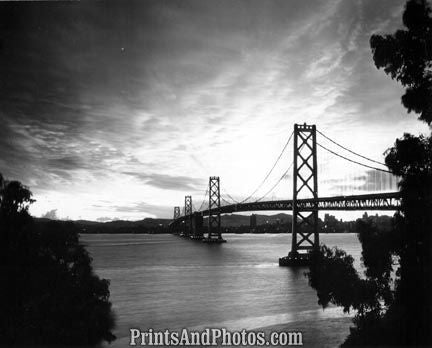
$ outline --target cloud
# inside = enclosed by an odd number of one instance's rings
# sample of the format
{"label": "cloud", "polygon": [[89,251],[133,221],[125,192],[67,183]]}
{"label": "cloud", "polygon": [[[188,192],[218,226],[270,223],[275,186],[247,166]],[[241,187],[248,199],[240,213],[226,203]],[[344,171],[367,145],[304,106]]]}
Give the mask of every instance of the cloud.
{"label": "cloud", "polygon": [[100,217],[96,219],[96,221],[101,222],[117,221],[120,220],[116,217],[112,218],[113,217]]}
{"label": "cloud", "polygon": [[[0,115],[0,169],[6,177],[20,180],[31,187],[38,200],[34,209],[41,214],[62,204],[58,214],[91,218],[117,216],[117,208],[123,207],[127,218],[140,218],[143,213],[136,208],[142,199],[154,205],[141,204],[145,214],[171,216],[170,206],[182,200],[186,193],[201,194],[206,187],[209,175],[220,175],[222,187],[236,197],[246,197],[262,179],[291,132],[293,123],[313,123],[350,145],[367,137],[367,152],[380,155],[403,129],[421,130],[406,114],[399,101],[401,88],[373,66],[368,40],[374,31],[390,32],[401,25],[401,12],[405,0],[322,1],[318,0],[292,2],[279,0],[163,1],[148,0],[123,3],[1,3],[0,93],[2,100]],[[285,167],[274,170],[276,177],[286,171]]]}
{"label": "cloud", "polygon": [[54,210],[51,210],[42,215],[41,218],[51,219],[52,220],[56,220],[58,219],[57,214],[57,209],[52,209]]}
{"label": "cloud", "polygon": [[173,213],[173,206],[164,206],[152,204],[144,202],[138,202],[130,205],[114,206],[110,207],[116,212],[121,214],[125,214],[134,213],[135,216],[137,212],[139,214],[143,217],[142,218],[147,216],[154,217],[170,217]]}
{"label": "cloud", "polygon": [[141,181],[143,181],[148,185],[163,189],[169,190],[188,191],[186,190],[195,191],[201,187],[202,183],[202,179],[192,178],[181,176],[173,176],[162,174],[148,174],[128,172],[124,172],[124,174],[132,176],[136,178]]}

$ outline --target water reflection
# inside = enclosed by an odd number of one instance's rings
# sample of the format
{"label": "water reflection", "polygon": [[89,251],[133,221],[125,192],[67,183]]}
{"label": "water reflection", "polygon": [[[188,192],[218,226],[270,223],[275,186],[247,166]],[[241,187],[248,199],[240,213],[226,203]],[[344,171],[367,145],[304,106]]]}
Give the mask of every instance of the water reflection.
{"label": "water reflection", "polygon": [[[232,329],[249,329],[290,322],[338,317],[342,316],[342,312],[336,308],[323,311],[317,303],[316,293],[308,286],[304,268],[279,268],[277,261],[279,257],[287,254],[290,244],[290,235],[226,235],[227,243],[219,245],[211,245],[186,240],[170,235],[85,235],[81,238],[87,245],[94,259],[94,263],[97,273],[111,281],[111,298],[118,319],[117,336],[121,338],[114,346],[124,346],[131,327],[162,329],[221,327]],[[352,253],[356,260],[356,265],[360,266],[360,246],[355,235],[351,234],[321,236],[322,241],[330,246],[337,245]]]}

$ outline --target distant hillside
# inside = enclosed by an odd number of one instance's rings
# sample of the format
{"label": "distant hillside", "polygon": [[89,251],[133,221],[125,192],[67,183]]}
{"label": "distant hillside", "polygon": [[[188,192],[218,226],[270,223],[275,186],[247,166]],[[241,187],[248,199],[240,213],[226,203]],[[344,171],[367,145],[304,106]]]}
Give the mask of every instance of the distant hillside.
{"label": "distant hillside", "polygon": [[[158,219],[146,218],[139,221],[132,221],[118,220],[106,222],[98,222],[85,220],[69,221],[72,223],[78,228],[81,233],[168,233],[168,224],[172,221],[169,219]],[[36,223],[40,223],[41,224],[49,222],[51,220],[44,218],[35,218]]]}
{"label": "distant hillside", "polygon": [[[72,221],[82,233],[167,233],[169,223],[173,220],[169,219],[161,219],[145,218],[145,219],[137,221],[118,220],[106,222],[100,222],[85,220],[80,220]],[[221,216],[221,225],[224,227],[229,227],[250,226],[250,216],[231,214]],[[291,223],[292,215],[284,214],[278,214],[276,215],[257,215],[257,225],[284,223]],[[44,218],[35,218],[36,223],[46,223],[51,220]],[[207,224],[207,219],[205,217],[204,224]]]}
{"label": "distant hillside", "polygon": [[[131,221],[119,220],[107,222],[98,222],[85,220],[69,221],[56,221],[59,225],[72,223],[76,226],[78,233],[109,233],[113,234],[132,233],[147,233],[151,234],[170,233],[169,225],[172,219],[160,219],[146,218],[139,221]],[[221,224],[225,232],[236,233],[285,233],[289,231],[292,221],[292,216],[284,213],[273,215],[262,215],[256,214],[257,227],[250,230],[250,216],[234,214],[228,214],[221,217]],[[318,221],[318,227],[321,233],[351,233],[356,232],[356,221],[342,221],[326,213],[324,219]],[[369,216],[365,213],[362,218],[370,218],[378,225],[383,226],[383,228],[391,228],[393,221],[391,216],[380,215]],[[35,223],[43,225],[51,223],[52,220],[45,218],[34,218]],[[207,226],[208,221],[206,217],[203,222],[204,226]]]}
{"label": "distant hillside", "polygon": [[[229,227],[248,226],[250,225],[250,216],[239,215],[235,214],[228,214],[221,217],[221,225],[225,227]],[[291,223],[292,219],[292,215],[281,213],[274,215],[262,215],[256,214],[257,220],[257,225],[284,223]]]}
{"label": "distant hillside", "polygon": [[158,219],[146,218],[139,221],[132,221],[118,220],[107,222],[101,223],[97,223],[85,221],[79,221],[75,222],[82,228],[83,233],[168,233],[168,225],[171,220],[167,219]]}

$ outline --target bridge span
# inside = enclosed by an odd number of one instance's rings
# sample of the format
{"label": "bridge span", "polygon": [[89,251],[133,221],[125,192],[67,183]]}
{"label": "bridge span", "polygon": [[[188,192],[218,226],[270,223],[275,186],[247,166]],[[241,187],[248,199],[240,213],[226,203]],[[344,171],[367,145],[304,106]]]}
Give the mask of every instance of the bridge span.
{"label": "bridge span", "polygon": [[[391,192],[389,193],[384,193],[326,197],[321,197],[317,199],[297,199],[297,206],[303,211],[313,211],[317,210],[330,211],[354,211],[359,210],[394,211],[400,208],[400,192]],[[289,211],[293,209],[293,200],[275,200],[273,201],[265,201],[226,205],[212,211],[207,209],[197,213],[204,217],[214,213],[225,214],[240,212],[265,211]],[[184,221],[187,217],[182,215],[177,221]]]}
{"label": "bridge span", "polygon": [[[172,229],[181,235],[211,243],[221,243],[226,241],[222,238],[221,227],[221,215],[239,212],[266,211],[292,211],[292,229],[291,250],[287,256],[279,259],[280,266],[302,265],[308,263],[311,251],[319,247],[318,211],[352,211],[357,210],[394,211],[398,210],[401,204],[400,192],[389,192],[323,197],[318,197],[318,183],[317,146],[345,160],[376,171],[391,173],[386,169],[376,167],[375,163],[385,167],[384,164],[357,153],[339,144],[316,129],[316,125],[294,124],[294,130],[272,168],[258,188],[265,182],[281,157],[292,137],[293,139],[293,161],[286,171],[273,188],[284,178],[290,168],[293,167],[293,199],[265,201],[261,198],[251,202],[249,200],[258,189],[241,202],[237,202],[229,195],[233,204],[222,198],[227,204],[221,206],[220,177],[209,177],[209,185],[206,194],[208,193],[208,209],[202,209],[203,203],[199,209],[194,211],[191,196],[185,196],[183,216],[179,206],[174,207],[174,218],[170,225]],[[364,160],[368,160],[371,164],[362,163],[357,160],[343,156],[329,149],[316,141],[317,133],[336,145]],[[203,216],[208,216],[207,221],[208,225],[206,230],[203,226]]]}

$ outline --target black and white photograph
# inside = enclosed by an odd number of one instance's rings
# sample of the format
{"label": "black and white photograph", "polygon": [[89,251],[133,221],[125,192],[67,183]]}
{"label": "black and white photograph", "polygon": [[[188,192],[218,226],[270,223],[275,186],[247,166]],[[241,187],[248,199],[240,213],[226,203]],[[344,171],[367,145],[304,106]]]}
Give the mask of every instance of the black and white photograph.
{"label": "black and white photograph", "polygon": [[99,0],[5,1],[0,4],[0,347],[97,347],[101,348],[152,347],[432,347],[432,0]]}

